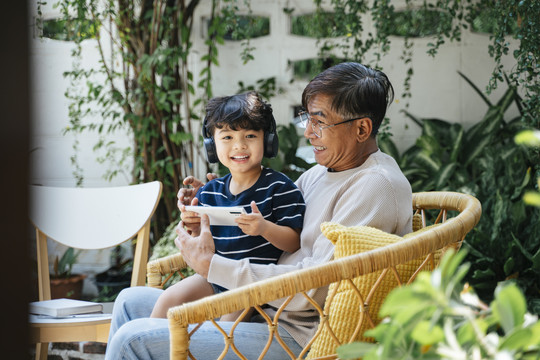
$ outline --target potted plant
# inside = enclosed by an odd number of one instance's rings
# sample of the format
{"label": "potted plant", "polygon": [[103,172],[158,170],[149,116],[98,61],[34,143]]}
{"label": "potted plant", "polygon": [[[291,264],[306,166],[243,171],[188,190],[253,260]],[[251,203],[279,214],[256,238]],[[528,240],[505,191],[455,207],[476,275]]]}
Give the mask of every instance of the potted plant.
{"label": "potted plant", "polygon": [[64,298],[81,299],[82,291],[83,282],[86,277],[84,274],[73,274],[72,271],[73,266],[81,252],[69,247],[59,259],[58,255],[55,260],[50,282],[51,286],[51,298]]}
{"label": "potted plant", "polygon": [[99,292],[98,297],[95,301],[114,301],[118,293],[123,289],[130,286],[132,271],[132,260],[128,258],[124,258],[125,250],[122,246],[118,245],[113,250],[111,253],[110,262],[110,267],[106,270],[96,275],[95,282]]}

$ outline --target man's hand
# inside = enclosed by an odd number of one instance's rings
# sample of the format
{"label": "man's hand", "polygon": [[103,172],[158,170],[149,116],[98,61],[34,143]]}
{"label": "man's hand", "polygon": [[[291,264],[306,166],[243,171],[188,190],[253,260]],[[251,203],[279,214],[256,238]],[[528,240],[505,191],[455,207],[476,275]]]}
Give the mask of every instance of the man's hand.
{"label": "man's hand", "polygon": [[250,202],[252,212],[249,214],[245,214],[241,215],[235,219],[235,221],[243,232],[248,235],[255,236],[260,235],[264,237],[264,234],[267,229],[268,222],[264,219],[257,206],[254,200]]}
{"label": "man's hand", "polygon": [[175,229],[178,236],[175,240],[175,243],[187,264],[196,272],[205,278],[207,278],[210,265],[213,256],[215,252],[215,247],[213,238],[210,229],[208,215],[204,214],[201,217],[201,222],[200,235],[195,237],[189,234],[184,228],[183,222],[180,222],[179,226]]}
{"label": "man's hand", "polygon": [[[198,179],[192,176],[187,176],[183,181],[183,185],[187,186],[191,186],[191,188],[180,188],[177,194],[178,201],[177,205],[180,210],[182,205],[197,205],[192,203],[197,192],[204,184]],[[212,180],[218,177],[216,173],[208,173],[207,176],[208,181]]]}

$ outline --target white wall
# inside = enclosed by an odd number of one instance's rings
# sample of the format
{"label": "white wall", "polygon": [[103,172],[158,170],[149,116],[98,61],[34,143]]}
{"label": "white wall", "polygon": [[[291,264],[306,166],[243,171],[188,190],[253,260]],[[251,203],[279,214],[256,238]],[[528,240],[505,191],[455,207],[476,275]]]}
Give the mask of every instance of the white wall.
{"label": "white wall", "polygon": [[[251,0],[253,13],[271,17],[271,35],[251,40],[251,45],[257,48],[254,52],[255,60],[243,65],[238,55],[241,50],[240,42],[228,42],[219,48],[219,68],[214,69],[214,96],[236,93],[240,79],[246,84],[253,84],[259,79],[273,76],[277,77],[277,88],[284,90],[271,100],[277,122],[284,125],[292,120],[292,107],[300,104],[302,90],[308,81],[295,81],[291,84],[292,73],[287,64],[291,61],[315,58],[318,52],[316,40],[289,34],[289,19],[283,11],[284,7],[295,8],[295,14],[310,13],[314,8],[312,0]],[[461,71],[481,88],[485,88],[494,64],[487,51],[489,36],[464,32],[460,43],[448,43],[441,47],[436,58],[426,55],[427,45],[432,39],[416,39],[413,49],[414,74],[411,85],[414,97],[410,100],[409,111],[417,117],[435,117],[460,123],[467,127],[480,120],[488,108],[456,71]],[[68,124],[68,102],[63,95],[70,83],[61,74],[71,69],[72,63],[70,56],[73,44],[47,39],[32,38],[31,42],[32,88],[34,102],[32,106],[31,160],[31,183],[56,186],[74,186],[73,168],[70,159],[73,154],[74,134],[62,135],[63,130]],[[401,113],[407,103],[401,98],[402,86],[407,67],[400,59],[402,39],[393,38],[391,51],[381,62],[395,89],[395,101],[388,110],[395,141],[401,149],[409,148],[419,134],[419,129]],[[98,163],[92,148],[97,139],[97,135],[86,132],[77,136],[79,143],[79,163],[84,170],[84,186],[109,186],[127,184],[129,177],[119,177],[110,182],[103,179],[104,165]],[[209,0],[199,6],[193,33],[194,49],[192,69],[197,75],[204,65],[198,60],[205,49],[202,17],[209,15]],[[83,66],[96,64],[99,57],[93,40],[86,40],[83,44]],[[56,17],[59,12],[50,3],[43,8],[44,19]],[[129,135],[124,133],[113,137],[121,146],[128,146],[130,141]],[[496,102],[507,87],[503,85],[489,97]],[[82,266],[91,266],[95,261],[95,254],[81,260]],[[108,263],[108,254],[103,254],[98,262],[104,265]],[[503,59],[508,69],[512,65],[512,58]],[[35,13],[35,0],[34,9],[29,19],[32,27]],[[395,1],[396,6],[403,6],[404,1]],[[515,107],[512,112],[517,115]]]}

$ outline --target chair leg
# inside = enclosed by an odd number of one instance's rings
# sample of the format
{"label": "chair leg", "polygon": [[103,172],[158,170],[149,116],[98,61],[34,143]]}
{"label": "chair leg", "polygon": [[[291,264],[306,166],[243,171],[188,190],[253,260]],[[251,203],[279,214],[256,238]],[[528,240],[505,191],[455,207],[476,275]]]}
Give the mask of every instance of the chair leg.
{"label": "chair leg", "polygon": [[37,343],[36,346],[36,354],[35,359],[38,360],[45,360],[47,359],[48,351],[48,347],[49,343]]}

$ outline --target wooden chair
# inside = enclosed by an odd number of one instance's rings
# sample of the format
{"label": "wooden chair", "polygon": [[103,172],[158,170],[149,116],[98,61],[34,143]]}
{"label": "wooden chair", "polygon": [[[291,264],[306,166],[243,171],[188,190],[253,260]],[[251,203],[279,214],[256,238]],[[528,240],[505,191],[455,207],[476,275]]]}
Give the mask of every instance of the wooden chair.
{"label": "wooden chair", "polygon": [[[131,286],[144,285],[146,277],[146,266],[148,259],[150,222],[160,199],[162,184],[158,181],[142,184],[117,187],[91,188],[69,188],[38,186],[30,186],[30,219],[35,228],[36,235],[39,293],[39,301],[51,299],[47,238],[77,249],[103,249],[113,247],[136,237],[136,245],[134,253]],[[107,343],[110,325],[110,315],[80,319],[44,319],[34,316],[30,316],[30,336],[32,343],[36,343],[36,359],[47,359],[48,342],[94,341]]]}
{"label": "wooden chair", "polygon": [[[313,303],[320,315],[320,324],[317,332],[298,358],[313,358],[313,347],[325,333],[332,343],[329,350],[319,346],[317,359],[336,359],[335,348],[341,344],[361,340],[366,341],[362,337],[363,330],[374,327],[380,320],[373,308],[379,292],[383,291],[381,284],[389,277],[398,286],[411,282],[421,270],[430,270],[434,268],[443,251],[448,248],[459,248],[465,236],[479,221],[481,214],[481,203],[472,196],[450,192],[413,193],[414,232],[402,238],[365,227],[359,227],[353,230],[360,234],[370,232],[381,238],[398,238],[399,241],[390,242],[385,246],[330,261],[326,263],[271,278],[170,309],[168,313],[171,343],[170,351],[171,359],[190,359],[188,325],[211,321],[225,314],[254,306],[260,314],[262,305],[276,299],[291,298],[298,294],[308,297],[306,292],[311,289],[331,285],[324,309]],[[150,262],[147,270],[148,286],[162,287],[172,274],[187,266],[180,255],[176,254]],[[361,305],[349,310],[345,314],[336,313],[332,307],[337,297],[336,290],[342,282],[355,287],[354,293]],[[332,324],[342,324],[343,317],[357,319],[352,332],[344,338],[337,336],[338,330],[331,328]],[[292,360],[296,358],[281,341],[276,330],[281,308],[273,320],[266,316],[270,333],[270,342],[275,337],[289,354]],[[234,335],[222,331],[226,345],[223,352],[238,350],[233,346]],[[405,276],[404,268],[410,267],[412,263],[415,267]],[[332,228],[340,225],[325,223],[322,227]],[[357,280],[361,280],[364,284],[358,287]],[[264,358],[265,349],[259,358]],[[391,290],[387,289],[383,297]]]}

